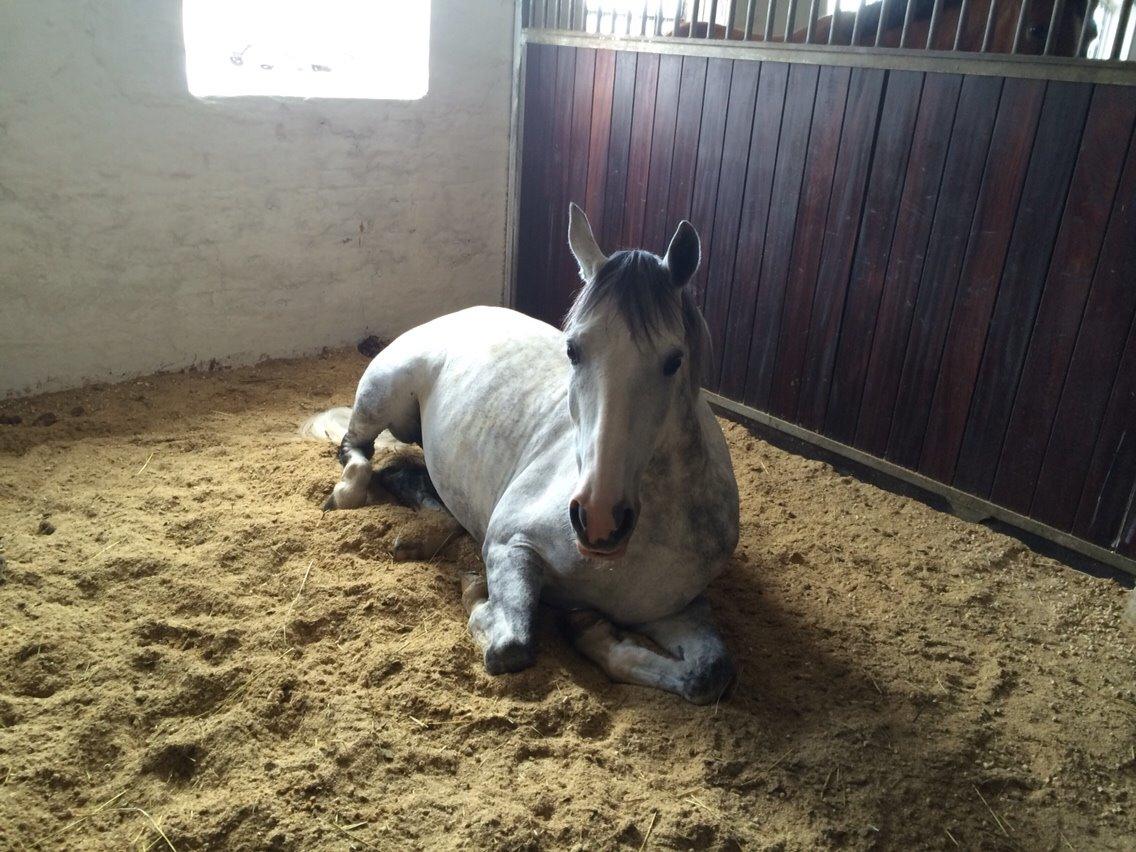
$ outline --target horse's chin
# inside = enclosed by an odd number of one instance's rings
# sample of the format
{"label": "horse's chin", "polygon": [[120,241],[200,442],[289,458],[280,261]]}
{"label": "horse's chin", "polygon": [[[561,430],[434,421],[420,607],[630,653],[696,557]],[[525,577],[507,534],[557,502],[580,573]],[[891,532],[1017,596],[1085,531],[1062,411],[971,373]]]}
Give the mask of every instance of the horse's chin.
{"label": "horse's chin", "polygon": [[577,541],[576,546],[580,554],[585,557],[590,559],[607,560],[614,560],[622,557],[626,551],[627,547],[627,542],[625,541],[616,549],[609,551],[594,550],[586,547]]}

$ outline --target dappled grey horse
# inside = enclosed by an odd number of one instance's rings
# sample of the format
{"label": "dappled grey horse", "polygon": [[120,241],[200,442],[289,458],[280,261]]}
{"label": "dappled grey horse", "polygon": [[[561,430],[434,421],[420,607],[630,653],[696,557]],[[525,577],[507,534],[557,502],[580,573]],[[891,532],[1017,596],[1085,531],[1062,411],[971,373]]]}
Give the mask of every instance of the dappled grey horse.
{"label": "dappled grey horse", "polygon": [[[572,643],[615,680],[669,690],[699,704],[717,700],[732,678],[734,665],[713,623],[703,591],[722,570],[738,542],[739,496],[724,436],[700,389],[700,371],[710,349],[706,324],[686,286],[700,263],[699,235],[687,221],[679,224],[664,258],[642,250],[602,254],[583,211],[570,206],[569,244],[585,283],[564,323],[564,331],[507,309],[476,307],[438,318],[403,334],[372,361],[359,383],[354,406],[339,429],[342,476],[328,500],[328,508],[357,508],[367,501],[375,439],[387,429],[400,441],[421,443],[430,480],[448,511],[482,546],[486,576],[463,580],[463,601],[489,673],[520,671],[534,663],[536,614],[541,599],[562,610]],[[323,434],[336,438],[335,409],[324,414]]]}

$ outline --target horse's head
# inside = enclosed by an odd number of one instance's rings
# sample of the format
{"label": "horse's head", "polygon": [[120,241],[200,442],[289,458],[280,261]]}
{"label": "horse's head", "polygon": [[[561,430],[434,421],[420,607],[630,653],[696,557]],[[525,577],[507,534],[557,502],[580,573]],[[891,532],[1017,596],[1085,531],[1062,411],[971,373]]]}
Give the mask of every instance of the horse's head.
{"label": "horse's head", "polygon": [[697,394],[709,339],[704,320],[686,286],[700,265],[699,235],[688,221],[680,222],[664,258],[642,250],[619,251],[607,258],[597,245],[585,213],[574,204],[570,206],[569,244],[585,283],[564,323],[566,356],[572,365],[568,397],[570,414],[576,430],[576,450],[579,478],[568,508],[580,552],[591,557],[617,557],[624,551],[635,527],[640,507],[640,484],[649,461],[674,417],[693,417],[691,401]]}

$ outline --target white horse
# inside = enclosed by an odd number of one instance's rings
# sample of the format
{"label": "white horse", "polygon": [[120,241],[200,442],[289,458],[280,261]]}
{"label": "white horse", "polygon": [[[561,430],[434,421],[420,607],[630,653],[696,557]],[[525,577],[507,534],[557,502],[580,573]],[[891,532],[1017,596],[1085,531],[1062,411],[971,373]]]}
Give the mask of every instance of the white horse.
{"label": "white horse", "polygon": [[[565,321],[564,331],[505,308],[477,307],[441,317],[402,334],[370,363],[359,384],[349,420],[339,430],[342,473],[326,508],[356,508],[367,502],[375,439],[388,428],[398,440],[421,444],[429,477],[446,508],[481,545],[486,576],[462,581],[470,630],[492,675],[524,669],[534,663],[536,614],[541,599],[566,612],[565,624],[575,646],[615,680],[669,690],[699,704],[718,700],[735,673],[730,657],[714,626],[703,591],[722,570],[738,541],[739,497],[723,432],[701,393],[699,376],[710,347],[706,325],[686,287],[701,261],[699,237],[689,222],[681,222],[663,259],[646,251],[621,251],[605,258],[581,209],[570,207],[569,244],[585,284]],[[334,427],[313,430],[336,438]],[[319,417],[334,421],[335,409]]]}

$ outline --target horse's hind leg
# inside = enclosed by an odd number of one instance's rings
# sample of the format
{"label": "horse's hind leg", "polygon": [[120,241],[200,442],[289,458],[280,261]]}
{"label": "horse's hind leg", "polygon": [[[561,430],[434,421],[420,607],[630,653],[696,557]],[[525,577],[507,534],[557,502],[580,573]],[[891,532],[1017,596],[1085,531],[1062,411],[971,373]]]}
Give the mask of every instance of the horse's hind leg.
{"label": "horse's hind leg", "polygon": [[[698,598],[684,610],[675,615],[637,626],[631,631],[621,631],[597,613],[586,611],[577,611],[566,614],[565,625],[571,639],[579,651],[598,665],[612,680],[660,689],[678,694],[695,704],[707,704],[719,699],[732,681],[735,671],[729,654],[715,628],[706,599]],[[635,633],[645,635],[666,653],[648,647]]]}
{"label": "horse's hind leg", "polygon": [[420,439],[418,402],[412,384],[412,372],[399,356],[396,345],[391,345],[371,362],[359,383],[347,430],[339,449],[339,459],[343,467],[342,475],[325,504],[324,509],[348,509],[362,506],[367,502],[376,437],[388,427],[397,439],[408,442]]}

